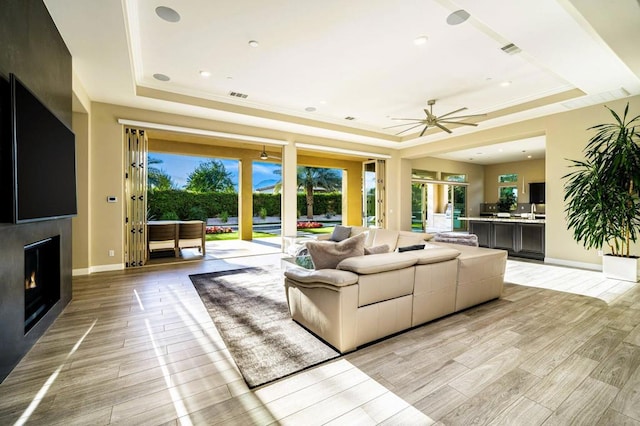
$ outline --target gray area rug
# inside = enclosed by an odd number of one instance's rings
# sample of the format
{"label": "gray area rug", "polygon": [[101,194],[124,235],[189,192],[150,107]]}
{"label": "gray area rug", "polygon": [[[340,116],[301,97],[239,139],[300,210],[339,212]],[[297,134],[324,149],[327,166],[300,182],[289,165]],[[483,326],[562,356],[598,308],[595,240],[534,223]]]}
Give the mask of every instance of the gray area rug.
{"label": "gray area rug", "polygon": [[254,388],[340,356],[338,352],[321,341],[291,319],[287,305],[282,273],[280,270],[269,270],[261,268],[246,268],[241,269],[189,276],[249,387]]}

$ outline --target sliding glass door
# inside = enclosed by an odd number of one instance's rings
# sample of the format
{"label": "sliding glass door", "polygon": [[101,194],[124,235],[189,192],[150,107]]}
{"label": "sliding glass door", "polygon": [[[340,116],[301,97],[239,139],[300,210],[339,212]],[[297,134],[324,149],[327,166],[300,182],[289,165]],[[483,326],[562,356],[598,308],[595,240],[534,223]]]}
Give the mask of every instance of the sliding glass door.
{"label": "sliding glass door", "polygon": [[459,183],[438,181],[429,181],[413,180],[412,185],[412,206],[411,215],[412,231],[417,232],[427,232],[431,233],[446,232],[463,232],[467,230],[467,222],[458,219],[467,215],[467,185]]}
{"label": "sliding glass door", "polygon": [[363,226],[382,228],[386,227],[385,222],[385,164],[384,160],[371,160],[363,163]]}

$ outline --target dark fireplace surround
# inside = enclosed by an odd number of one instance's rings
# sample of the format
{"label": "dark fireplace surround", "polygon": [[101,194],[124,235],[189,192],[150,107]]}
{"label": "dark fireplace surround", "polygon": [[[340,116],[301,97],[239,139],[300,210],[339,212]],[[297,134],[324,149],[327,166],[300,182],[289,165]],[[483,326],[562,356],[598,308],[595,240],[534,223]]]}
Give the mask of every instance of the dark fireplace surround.
{"label": "dark fireplace surround", "polygon": [[[6,377],[61,313],[72,297],[71,233],[71,218],[20,224],[0,224],[0,309],[0,341],[2,345],[0,352],[0,383]],[[40,297],[45,299],[48,304],[46,313],[39,305],[30,313],[40,310],[29,322],[27,316],[27,302],[33,302],[33,296],[29,294],[30,275],[26,270],[33,259],[27,260],[32,253],[32,244],[46,241],[50,243],[39,247],[41,259],[53,256],[57,258],[53,261],[41,260],[40,273],[41,277],[33,277],[36,281],[35,285],[52,285]]]}
{"label": "dark fireplace surround", "polygon": [[33,328],[60,299],[60,236],[56,235],[49,238],[31,243],[24,247],[24,265],[25,269],[24,288],[25,297],[24,306],[24,330],[25,334]]}

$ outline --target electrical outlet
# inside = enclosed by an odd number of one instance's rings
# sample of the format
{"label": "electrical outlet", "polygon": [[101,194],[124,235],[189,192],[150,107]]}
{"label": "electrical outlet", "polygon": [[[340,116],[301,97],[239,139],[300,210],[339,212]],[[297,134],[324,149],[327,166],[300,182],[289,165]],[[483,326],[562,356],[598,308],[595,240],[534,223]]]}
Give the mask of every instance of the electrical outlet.
{"label": "electrical outlet", "polygon": [[108,252],[110,257],[114,257],[115,255],[115,251],[113,250],[109,250]]}
{"label": "electrical outlet", "polygon": [[603,256],[603,252],[602,250],[598,250],[598,256],[602,257]]}

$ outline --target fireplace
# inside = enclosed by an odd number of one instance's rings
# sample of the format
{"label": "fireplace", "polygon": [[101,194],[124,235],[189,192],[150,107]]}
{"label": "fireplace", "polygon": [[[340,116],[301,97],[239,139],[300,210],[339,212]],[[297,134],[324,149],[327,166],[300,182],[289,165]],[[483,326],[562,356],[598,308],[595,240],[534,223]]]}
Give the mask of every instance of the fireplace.
{"label": "fireplace", "polygon": [[24,247],[24,333],[26,334],[60,299],[60,236],[55,236],[29,244]]}

